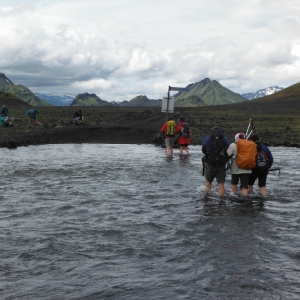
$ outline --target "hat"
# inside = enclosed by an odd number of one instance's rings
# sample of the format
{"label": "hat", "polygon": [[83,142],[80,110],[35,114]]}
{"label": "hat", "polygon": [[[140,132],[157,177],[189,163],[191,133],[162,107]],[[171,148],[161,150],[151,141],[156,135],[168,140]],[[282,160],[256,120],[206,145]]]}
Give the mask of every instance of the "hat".
{"label": "hat", "polygon": [[237,133],[235,136],[235,141],[237,141],[241,139],[241,137],[242,135],[244,140],[246,137],[244,133]]}

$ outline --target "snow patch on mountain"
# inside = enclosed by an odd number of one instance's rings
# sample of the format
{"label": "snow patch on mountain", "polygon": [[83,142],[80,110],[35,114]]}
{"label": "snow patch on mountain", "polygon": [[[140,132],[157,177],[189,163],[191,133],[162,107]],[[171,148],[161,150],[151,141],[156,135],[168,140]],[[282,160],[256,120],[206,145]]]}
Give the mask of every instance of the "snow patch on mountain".
{"label": "snow patch on mountain", "polygon": [[248,100],[250,100],[262,97],[273,94],[284,89],[283,87],[274,86],[259,90],[256,92],[241,94],[241,96]]}

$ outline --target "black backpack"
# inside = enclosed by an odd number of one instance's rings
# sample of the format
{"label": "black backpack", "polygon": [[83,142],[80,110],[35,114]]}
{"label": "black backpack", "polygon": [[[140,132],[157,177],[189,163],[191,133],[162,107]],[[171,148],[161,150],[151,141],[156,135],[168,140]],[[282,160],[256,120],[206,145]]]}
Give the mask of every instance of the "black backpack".
{"label": "black backpack", "polygon": [[226,164],[226,163],[228,159],[227,151],[228,147],[227,143],[225,141],[223,133],[221,129],[213,129],[211,132],[210,137],[209,144],[210,142],[209,153],[207,163],[214,166],[217,165]]}
{"label": "black backpack", "polygon": [[266,154],[262,147],[261,146],[258,150],[258,152],[256,158],[256,169],[259,170],[267,170],[269,167],[269,159],[268,159]]}
{"label": "black backpack", "polygon": [[188,123],[186,122],[182,124],[181,131],[181,136],[184,138],[190,138],[190,127]]}

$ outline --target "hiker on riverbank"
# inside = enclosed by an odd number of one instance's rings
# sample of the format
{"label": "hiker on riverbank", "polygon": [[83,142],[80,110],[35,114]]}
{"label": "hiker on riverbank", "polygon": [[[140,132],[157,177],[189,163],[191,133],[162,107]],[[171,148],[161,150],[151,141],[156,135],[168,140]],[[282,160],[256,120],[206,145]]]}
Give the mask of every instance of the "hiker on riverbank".
{"label": "hiker on riverbank", "polygon": [[75,112],[73,118],[73,122],[77,123],[79,125],[83,123],[84,123],[84,116],[82,116],[82,114],[81,110],[79,110]]}
{"label": "hiker on riverbank", "polygon": [[180,121],[180,123],[177,128],[176,133],[179,133],[180,137],[179,138],[180,154],[183,155],[183,150],[185,150],[187,154],[190,154],[188,146],[190,143],[190,138],[192,134],[192,130],[190,128],[188,120],[185,120],[185,118],[181,118]]}
{"label": "hiker on riverbank", "polygon": [[[250,175],[253,171],[250,169],[244,169],[240,167],[237,166],[237,156],[240,155],[239,151],[240,147],[244,147],[243,143],[252,143],[250,142],[245,140],[245,134],[243,133],[237,133],[235,136],[235,143],[231,143],[227,151],[228,156],[231,160],[231,164],[230,168],[231,174],[231,183],[232,191],[236,196],[237,192],[237,187],[239,180],[241,185],[242,190],[242,194],[245,198],[248,194],[248,182]],[[254,164],[255,162],[255,155],[254,157]]]}
{"label": "hiker on riverbank", "polygon": [[255,142],[257,146],[257,150],[256,167],[252,169],[252,172],[249,178],[248,182],[248,186],[249,192],[253,192],[253,186],[256,180],[257,178],[258,180],[258,186],[260,190],[261,195],[266,196],[266,183],[268,172],[268,171],[271,167],[273,163],[273,157],[271,152],[268,147],[263,145],[259,140],[257,134],[253,134],[248,138],[250,142],[251,141]]}
{"label": "hiker on riverbank", "polygon": [[6,105],[3,105],[0,111],[0,115],[2,115],[6,120],[9,116],[9,112],[7,108],[6,109]]}
{"label": "hiker on riverbank", "polygon": [[[29,127],[30,125],[34,125],[33,124],[36,120],[37,122],[37,118],[36,115],[38,112],[38,110],[34,109],[32,110],[30,110],[26,112],[26,114],[28,117],[28,123]],[[35,121],[32,123],[31,123],[32,121],[33,120]]]}
{"label": "hiker on riverbank", "polygon": [[173,118],[172,116],[163,126],[161,130],[165,137],[165,143],[167,151],[167,155],[169,156],[173,154],[173,149],[175,137],[176,129],[176,123]]}
{"label": "hiker on riverbank", "polygon": [[203,144],[202,151],[206,156],[206,169],[205,171],[206,187],[205,191],[208,192],[211,190],[211,185],[215,177],[218,184],[219,190],[219,195],[222,196],[225,194],[225,190],[224,186],[226,175],[226,164],[228,159],[227,152],[229,145],[228,139],[223,135],[223,130],[216,126],[212,130],[209,136],[207,136]]}

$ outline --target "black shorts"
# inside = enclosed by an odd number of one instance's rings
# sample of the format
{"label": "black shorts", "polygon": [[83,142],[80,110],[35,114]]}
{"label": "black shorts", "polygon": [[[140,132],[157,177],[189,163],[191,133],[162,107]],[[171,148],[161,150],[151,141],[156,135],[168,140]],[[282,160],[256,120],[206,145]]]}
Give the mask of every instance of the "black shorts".
{"label": "black shorts", "polygon": [[257,171],[254,169],[253,169],[248,181],[248,185],[253,186],[257,178],[258,180],[258,187],[265,187],[266,185],[266,181],[268,173],[268,171],[266,170],[261,171]]}
{"label": "black shorts", "polygon": [[223,183],[225,182],[226,174],[226,168],[225,164],[213,166],[208,164],[206,165],[205,178],[208,182],[212,183],[212,182],[215,177],[218,183]]}
{"label": "black shorts", "polygon": [[238,185],[239,179],[240,181],[241,188],[248,188],[248,181],[251,174],[252,173],[244,173],[240,174],[232,174],[231,177],[231,184],[234,185]]}
{"label": "black shorts", "polygon": [[184,147],[188,147],[189,144],[179,144],[179,146]]}

